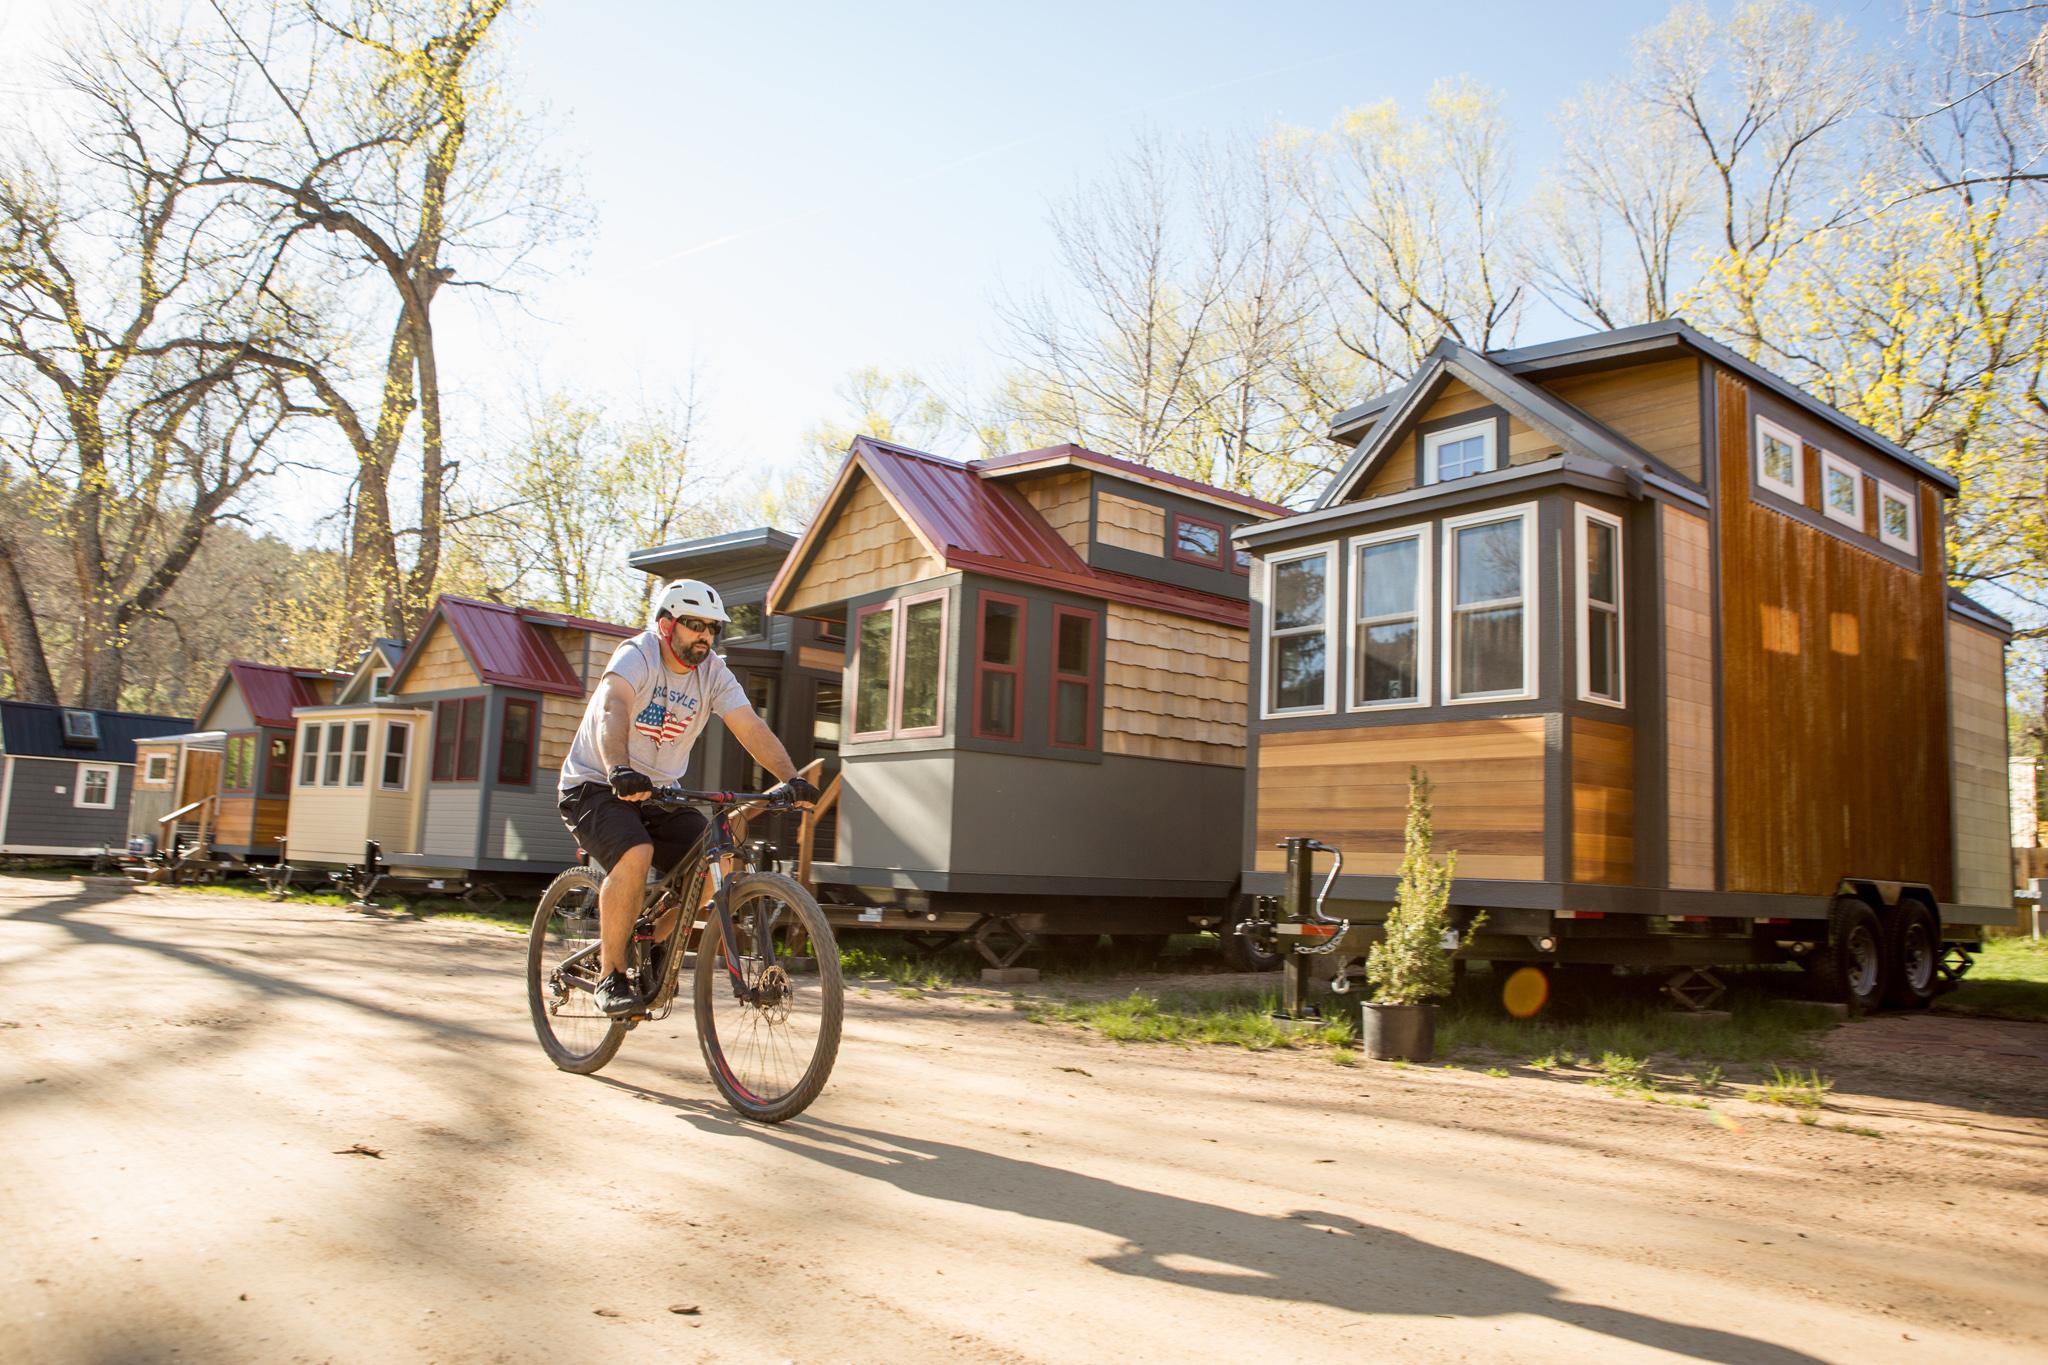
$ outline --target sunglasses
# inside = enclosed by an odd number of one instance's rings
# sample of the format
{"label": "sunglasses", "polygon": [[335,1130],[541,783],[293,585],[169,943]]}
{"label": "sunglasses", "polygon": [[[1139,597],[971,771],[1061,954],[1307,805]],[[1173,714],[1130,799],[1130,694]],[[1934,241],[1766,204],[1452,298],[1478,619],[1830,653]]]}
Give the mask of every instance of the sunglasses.
{"label": "sunglasses", "polygon": [[701,634],[707,634],[715,639],[722,633],[723,623],[691,617],[677,617],[676,622],[678,628]]}

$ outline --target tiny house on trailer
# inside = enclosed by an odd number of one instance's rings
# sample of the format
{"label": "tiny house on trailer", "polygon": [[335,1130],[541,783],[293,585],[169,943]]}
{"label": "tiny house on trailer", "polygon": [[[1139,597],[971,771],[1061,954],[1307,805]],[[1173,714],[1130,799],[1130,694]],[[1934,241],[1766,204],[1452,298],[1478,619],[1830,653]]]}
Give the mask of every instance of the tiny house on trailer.
{"label": "tiny house on trailer", "polygon": [[429,714],[425,708],[408,706],[390,699],[389,682],[404,653],[404,642],[389,638],[374,640],[329,704],[295,708],[297,755],[285,849],[293,867],[340,867],[362,862],[368,840],[377,840],[389,850],[410,850],[414,845]]}
{"label": "tiny house on trailer", "polygon": [[[336,730],[344,747],[334,770],[343,802],[354,800],[368,829],[392,830],[381,855],[396,871],[422,876],[455,873],[554,875],[574,859],[575,846],[556,809],[559,769],[594,684],[619,641],[635,632],[632,628],[558,613],[443,595],[435,604],[390,674],[388,699],[370,708],[374,715],[342,721],[306,718],[322,730],[322,765],[314,775],[324,792],[331,762],[328,745]],[[362,787],[351,799],[357,723],[368,723]],[[345,861],[361,861],[361,838]],[[412,718],[402,743],[392,734]],[[386,773],[405,787],[385,787]]]}
{"label": "tiny house on trailer", "polygon": [[137,742],[190,728],[190,720],[144,714],[9,701],[0,702],[0,820],[0,854],[89,859],[124,846],[135,785]]}
{"label": "tiny house on trailer", "polygon": [[141,858],[194,845],[211,837],[214,799],[217,795],[225,735],[217,730],[140,739],[136,743],[134,790],[129,809],[126,847],[129,854]]}
{"label": "tiny house on trailer", "polygon": [[770,612],[826,621],[824,640],[847,642],[836,849],[811,870],[825,897],[868,907],[847,918],[943,933],[974,932],[985,953],[997,939],[1018,950],[1029,933],[1160,935],[1229,913],[1238,878],[1234,845],[1242,806],[1247,564],[1231,552],[1230,533],[1284,512],[1271,504],[1066,444],[966,465],[863,436],[767,596]]}
{"label": "tiny house on trailer", "polygon": [[[760,527],[716,536],[676,542],[632,552],[628,563],[663,582],[690,577],[709,583],[720,592],[732,621],[719,640],[718,651],[744,688],[755,710],[779,736],[799,769],[821,755],[826,760],[817,783],[822,786],[837,774],[844,640],[831,622],[770,612],[767,607],[768,589],[798,538],[775,528]],[[692,758],[688,782],[699,789],[755,790],[773,783],[716,717]]]}
{"label": "tiny house on trailer", "polygon": [[[1243,845],[1247,890],[1283,893],[1286,837],[1315,837],[1345,854],[1327,913],[1373,924],[1393,895],[1410,765],[1433,780],[1437,849],[1458,851],[1453,903],[1464,920],[1487,915],[1469,955],[1509,962],[1649,967],[1690,968],[1798,959],[1860,1003],[1923,1004],[1986,925],[2012,921],[2002,665],[2008,623],[1948,587],[1942,530],[1952,477],[1681,323],[1663,323],[1486,355],[1444,341],[1404,388],[1339,415],[1332,433],[1356,452],[1313,510],[1239,533],[1255,552],[1250,781]],[[1370,928],[1321,961],[1347,977],[1360,971]]]}
{"label": "tiny house on trailer", "polygon": [[214,852],[244,859],[274,860],[289,822],[295,708],[325,703],[346,675],[339,672],[231,660],[201,712],[198,730],[225,732],[211,840]]}

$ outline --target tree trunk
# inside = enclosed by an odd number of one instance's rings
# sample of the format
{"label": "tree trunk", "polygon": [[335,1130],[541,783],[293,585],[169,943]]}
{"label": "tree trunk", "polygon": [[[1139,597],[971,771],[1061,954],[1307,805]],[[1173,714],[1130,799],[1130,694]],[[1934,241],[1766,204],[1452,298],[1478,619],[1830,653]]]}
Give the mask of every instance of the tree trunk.
{"label": "tree trunk", "polygon": [[30,599],[21,578],[11,537],[0,536],[0,650],[4,650],[13,681],[16,699],[55,705],[59,701],[50,672],[45,648]]}

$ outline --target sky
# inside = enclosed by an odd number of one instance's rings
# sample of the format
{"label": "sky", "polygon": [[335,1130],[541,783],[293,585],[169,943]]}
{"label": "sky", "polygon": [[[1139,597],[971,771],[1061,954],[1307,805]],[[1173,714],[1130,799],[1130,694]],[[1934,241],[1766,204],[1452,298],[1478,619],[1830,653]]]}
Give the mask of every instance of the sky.
{"label": "sky", "polygon": [[[859,366],[910,371],[962,389],[985,381],[997,365],[999,298],[1056,283],[1047,208],[1107,171],[1141,131],[1194,139],[1286,124],[1324,128],[1345,108],[1391,98],[1414,110],[1438,78],[1468,74],[1505,93],[1523,175],[1534,175],[1555,148],[1547,113],[1582,85],[1625,69],[1630,37],[1663,15],[1663,3],[1587,1],[1576,3],[1043,3],[1033,6],[889,3],[744,5],[638,0],[534,0],[516,24],[509,81],[523,102],[545,110],[549,152],[574,175],[597,226],[516,309],[452,301],[436,314],[452,417],[471,440],[500,440],[516,430],[517,393],[534,385],[627,401],[681,390],[694,366],[706,420],[705,448],[739,477],[792,460],[814,424],[850,417],[835,389]],[[73,0],[0,0],[0,55],[32,48]],[[1894,0],[1850,0],[1831,6],[1871,40],[1898,29]],[[279,505],[296,507],[334,492],[306,484]]]}

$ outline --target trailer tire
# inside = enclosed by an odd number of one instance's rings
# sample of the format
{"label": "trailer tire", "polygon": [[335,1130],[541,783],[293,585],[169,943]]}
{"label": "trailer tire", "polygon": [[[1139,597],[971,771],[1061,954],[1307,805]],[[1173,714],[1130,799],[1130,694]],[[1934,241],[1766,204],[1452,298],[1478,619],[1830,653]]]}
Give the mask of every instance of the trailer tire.
{"label": "trailer tire", "polygon": [[1220,952],[1227,965],[1240,972],[1262,972],[1278,970],[1282,964],[1281,953],[1262,949],[1251,937],[1238,933],[1239,926],[1251,916],[1250,907],[1240,902],[1228,913],[1218,931]]}
{"label": "trailer tire", "polygon": [[1890,983],[1884,932],[1877,913],[1862,900],[1846,897],[1837,899],[1830,913],[1828,942],[1808,959],[1805,969],[1822,998],[1848,1005],[1854,1013],[1868,1013],[1882,1006]]}
{"label": "trailer tire", "polygon": [[1885,918],[1886,1002],[1899,1009],[1927,1009],[1938,992],[1941,945],[1939,925],[1936,916],[1920,899],[1902,899]]}

